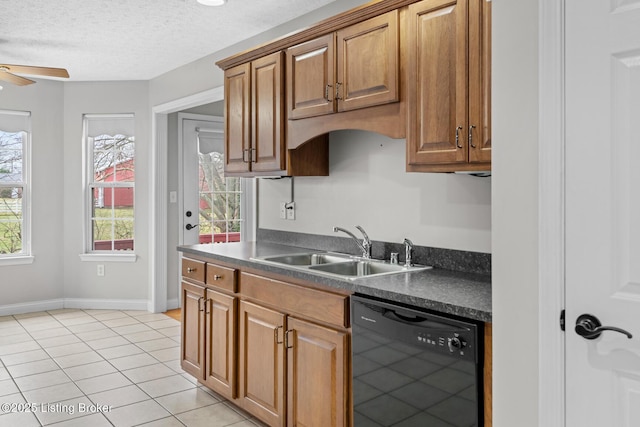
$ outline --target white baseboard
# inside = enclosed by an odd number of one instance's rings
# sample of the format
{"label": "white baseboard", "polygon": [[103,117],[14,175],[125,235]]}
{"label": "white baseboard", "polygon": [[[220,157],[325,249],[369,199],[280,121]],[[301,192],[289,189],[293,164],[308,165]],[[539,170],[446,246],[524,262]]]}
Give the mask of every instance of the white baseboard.
{"label": "white baseboard", "polygon": [[138,299],[125,300],[115,299],[96,299],[74,298],[64,298],[64,308],[93,309],[129,310],[141,310],[148,311],[148,300]]}
{"label": "white baseboard", "polygon": [[5,305],[0,305],[0,316],[35,312],[67,308],[90,309],[134,310],[141,310],[148,311],[148,300],[144,299],[119,300],[113,299],[96,299],[74,298],[61,298],[52,300],[36,301]]}
{"label": "white baseboard", "polygon": [[0,305],[0,316],[2,316],[27,313],[43,311],[60,309],[64,308],[64,298],[47,300],[4,305]]}

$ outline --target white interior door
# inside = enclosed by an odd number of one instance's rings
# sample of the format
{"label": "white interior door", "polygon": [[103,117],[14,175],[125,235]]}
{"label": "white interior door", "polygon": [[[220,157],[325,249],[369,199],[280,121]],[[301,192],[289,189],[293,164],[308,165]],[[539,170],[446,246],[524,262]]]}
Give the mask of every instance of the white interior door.
{"label": "white interior door", "polygon": [[[640,427],[640,134],[637,130],[640,119],[640,0],[566,0],[566,368],[566,414],[568,427]],[[584,313],[598,318],[603,325],[621,328],[634,336],[630,339],[621,331],[604,331],[599,338],[587,339],[577,334],[576,321]],[[594,326],[586,323],[583,334]]]}

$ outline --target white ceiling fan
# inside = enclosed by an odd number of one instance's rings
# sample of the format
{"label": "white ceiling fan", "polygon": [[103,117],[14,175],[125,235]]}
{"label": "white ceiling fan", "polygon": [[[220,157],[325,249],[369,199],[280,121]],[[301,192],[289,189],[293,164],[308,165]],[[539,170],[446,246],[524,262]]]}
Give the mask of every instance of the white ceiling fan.
{"label": "white ceiling fan", "polygon": [[16,74],[21,74],[41,76],[64,78],[69,78],[69,75],[66,69],[58,68],[18,65],[0,64],[0,80],[8,82],[19,86],[23,86],[35,83],[35,81],[18,75]]}

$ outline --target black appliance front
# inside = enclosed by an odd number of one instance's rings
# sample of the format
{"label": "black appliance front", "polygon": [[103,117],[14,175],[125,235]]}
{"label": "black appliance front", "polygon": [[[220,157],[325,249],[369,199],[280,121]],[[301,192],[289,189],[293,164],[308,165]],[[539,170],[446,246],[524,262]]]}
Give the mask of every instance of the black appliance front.
{"label": "black appliance front", "polygon": [[479,427],[483,425],[482,373],[482,346],[477,334],[482,331],[482,325],[445,316],[359,296],[352,296],[352,347],[354,427]]}

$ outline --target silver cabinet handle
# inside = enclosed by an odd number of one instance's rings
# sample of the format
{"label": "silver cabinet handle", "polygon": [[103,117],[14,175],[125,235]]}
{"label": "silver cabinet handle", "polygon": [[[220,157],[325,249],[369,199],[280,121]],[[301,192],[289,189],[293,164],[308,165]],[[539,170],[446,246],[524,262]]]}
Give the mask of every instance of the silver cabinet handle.
{"label": "silver cabinet handle", "polygon": [[332,85],[327,84],[325,88],[325,99],[329,102],[333,101],[331,100],[333,99],[329,99],[330,88],[332,88]]}
{"label": "silver cabinet handle", "polygon": [[476,127],[475,125],[471,125],[470,127],[469,125],[468,136],[468,142],[471,148],[476,148],[476,144],[475,146],[472,141],[473,139],[473,134],[472,130]]}
{"label": "silver cabinet handle", "polygon": [[274,338],[275,344],[281,344],[285,341],[280,341],[279,336],[279,332],[282,328],[283,330],[283,326],[278,326],[274,328]]}
{"label": "silver cabinet handle", "polygon": [[460,126],[457,126],[456,129],[455,133],[455,137],[456,147],[460,149],[464,147],[459,143],[459,131],[464,127]]}
{"label": "silver cabinet handle", "polygon": [[222,279],[223,276],[221,275],[214,274],[213,279],[214,280],[216,281]]}
{"label": "silver cabinet handle", "polygon": [[289,349],[293,348],[293,344],[294,343],[290,342],[289,333],[293,333],[295,331],[292,329],[290,330],[285,331],[285,341],[284,339],[285,348]]}
{"label": "silver cabinet handle", "polygon": [[187,270],[188,273],[192,273],[197,271],[197,268],[188,267]]}

